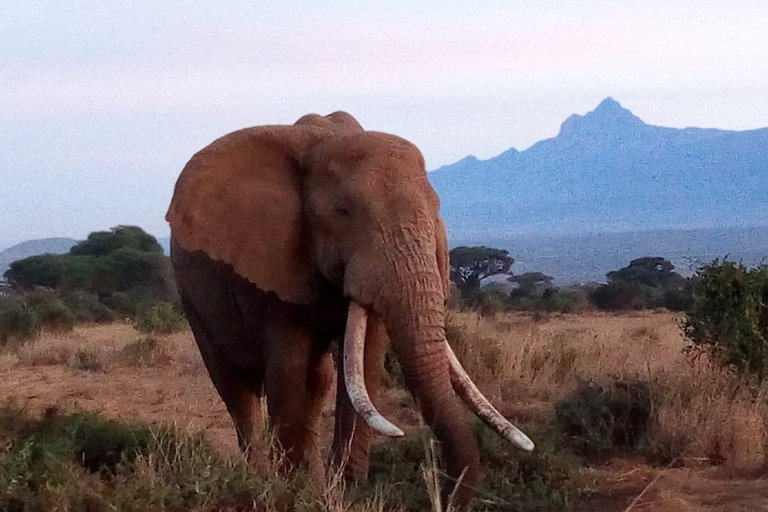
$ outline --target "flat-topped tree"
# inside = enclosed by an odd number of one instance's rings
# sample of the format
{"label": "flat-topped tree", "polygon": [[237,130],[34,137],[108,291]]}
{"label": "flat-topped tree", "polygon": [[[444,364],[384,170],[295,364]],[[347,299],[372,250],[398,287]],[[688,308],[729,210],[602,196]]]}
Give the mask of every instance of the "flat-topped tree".
{"label": "flat-topped tree", "polygon": [[507,250],[500,249],[483,246],[461,246],[453,249],[449,252],[450,264],[450,277],[461,293],[462,297],[467,298],[479,289],[481,281],[486,278],[498,274],[511,274],[510,269],[514,261]]}

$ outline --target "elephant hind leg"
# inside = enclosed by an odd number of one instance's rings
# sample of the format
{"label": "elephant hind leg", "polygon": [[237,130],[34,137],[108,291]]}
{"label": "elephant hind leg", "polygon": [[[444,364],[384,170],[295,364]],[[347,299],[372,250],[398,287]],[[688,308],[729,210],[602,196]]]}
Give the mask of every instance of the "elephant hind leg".
{"label": "elephant hind leg", "polygon": [[235,426],[239,448],[246,456],[250,458],[254,431],[254,424],[256,417],[260,417],[261,411],[260,397],[262,393],[262,384],[258,376],[247,375],[245,371],[229,362],[217,348],[217,337],[228,336],[238,336],[233,323],[228,330],[216,329],[216,325],[221,323],[221,319],[214,323],[203,317],[188,296],[181,292],[181,299],[188,321],[192,330],[211,380],[225,405]]}

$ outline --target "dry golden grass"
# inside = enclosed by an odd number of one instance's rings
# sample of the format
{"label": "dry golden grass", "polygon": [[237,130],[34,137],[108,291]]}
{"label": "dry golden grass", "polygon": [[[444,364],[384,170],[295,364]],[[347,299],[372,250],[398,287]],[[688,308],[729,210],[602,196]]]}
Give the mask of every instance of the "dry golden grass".
{"label": "dry golden grass", "polygon": [[[552,415],[554,402],[571,394],[580,380],[636,379],[649,383],[655,396],[650,437],[661,458],[673,459],[674,465],[689,469],[669,469],[664,472],[637,465],[619,472],[634,475],[634,491],[642,483],[650,482],[649,473],[660,480],[631,510],[768,510],[768,495],[765,477],[768,473],[768,396],[750,389],[736,376],[711,364],[703,357],[693,361],[684,354],[685,340],[679,326],[680,316],[666,312],[643,312],[628,314],[588,312],[577,315],[557,315],[541,321],[527,315],[508,313],[489,320],[470,312],[452,312],[449,333],[458,347],[459,356],[484,390],[502,403],[508,416],[524,419],[542,419]],[[622,486],[614,481],[616,471],[608,471],[603,479],[610,495]],[[748,481],[731,480],[740,491],[731,494],[720,480],[748,476]],[[689,472],[694,469],[701,470],[694,479]],[[587,510],[612,510],[601,506]],[[689,471],[685,478],[679,471]]]}
{"label": "dry golden grass", "polygon": [[555,316],[548,321],[538,322],[526,315],[507,314],[488,320],[469,312],[453,312],[450,319],[453,340],[458,340],[459,355],[486,392],[508,404],[518,402],[522,416],[527,408],[535,407],[535,414],[547,414],[554,402],[570,394],[580,380],[606,381],[610,378],[640,380],[649,383],[657,398],[651,437],[673,457],[679,457],[685,464],[696,465],[720,464],[732,469],[750,471],[768,468],[766,449],[768,443],[768,397],[748,388],[734,375],[711,364],[704,357],[694,362],[683,353],[686,342],[679,326],[680,316],[666,312],[644,312],[628,314],[587,313]]}
{"label": "dry golden grass", "polygon": [[[674,468],[657,468],[635,460],[611,461],[607,466],[589,469],[601,492],[593,502],[578,510],[623,511],[647,484],[654,483],[631,510],[691,511],[768,510],[766,473],[768,448],[768,398],[743,386],[737,378],[708,364],[707,360],[691,361],[683,354],[684,340],[677,315],[665,312],[647,312],[628,314],[583,313],[576,315],[554,315],[540,320],[524,314],[504,314],[490,320],[468,312],[450,312],[449,336],[468,371],[503,412],[515,420],[545,424],[552,416],[554,402],[572,394],[580,380],[636,379],[649,383],[656,397],[650,436],[660,455],[675,459]],[[61,335],[46,333],[37,341],[0,356],[0,401],[11,399],[35,412],[54,405],[63,411],[91,410],[110,417],[154,424],[173,424],[184,430],[203,431],[213,444],[232,456],[238,454],[230,419],[210,382],[189,331],[149,340],[126,323],[103,326],[76,327],[72,333]],[[411,431],[419,427],[419,416],[406,406],[402,391],[388,391],[381,410]],[[84,368],[80,354],[88,354],[96,368]],[[333,404],[329,402],[325,416],[330,425]],[[343,499],[331,492],[329,500]],[[729,485],[739,493],[730,493]]]}

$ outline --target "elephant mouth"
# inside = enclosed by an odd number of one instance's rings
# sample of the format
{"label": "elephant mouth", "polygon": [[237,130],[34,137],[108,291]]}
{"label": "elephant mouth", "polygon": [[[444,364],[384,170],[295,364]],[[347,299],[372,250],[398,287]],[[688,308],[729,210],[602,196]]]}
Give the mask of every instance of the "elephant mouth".
{"label": "elephant mouth", "polygon": [[[367,324],[367,311],[352,300],[349,307],[343,351],[343,373],[348,395],[355,410],[372,429],[390,437],[400,437],[404,435],[403,431],[384,417],[375,407],[371,401],[365,384],[364,371],[364,347]],[[505,418],[490,402],[476,386],[458,360],[453,350],[448,343],[444,341],[445,351],[449,364],[452,387],[468,408],[495,432],[522,450],[529,451],[534,450],[534,443],[519,429]]]}

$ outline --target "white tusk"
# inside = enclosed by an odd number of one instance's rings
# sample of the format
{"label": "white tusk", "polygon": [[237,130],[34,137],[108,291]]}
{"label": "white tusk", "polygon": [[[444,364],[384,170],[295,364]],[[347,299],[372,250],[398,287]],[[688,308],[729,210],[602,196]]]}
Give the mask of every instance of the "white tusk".
{"label": "white tusk", "polygon": [[534,443],[519,429],[505,418],[490,402],[475,385],[458,360],[453,350],[447,342],[445,342],[446,354],[450,363],[451,381],[456,392],[464,401],[472,411],[492,429],[521,449],[529,452],[534,449]]}
{"label": "white tusk", "polygon": [[366,422],[372,429],[390,437],[399,437],[404,436],[404,432],[381,415],[372,403],[365,385],[364,372],[364,348],[367,324],[367,313],[363,308],[351,300],[349,307],[343,351],[343,371],[347,394],[355,410]]}

